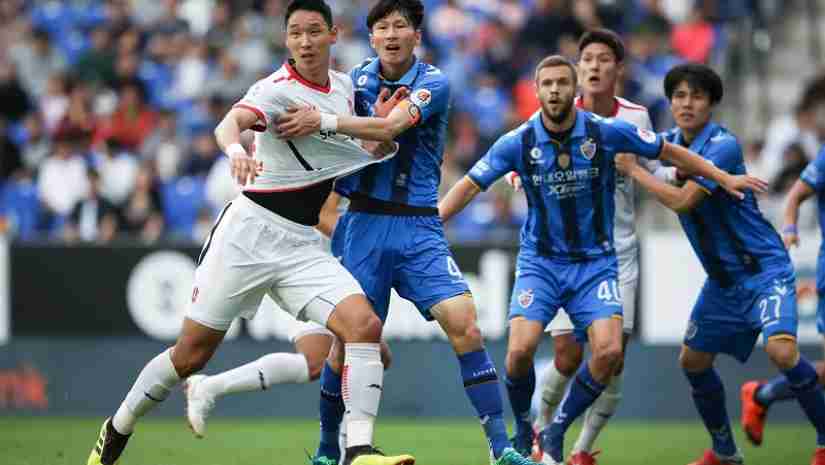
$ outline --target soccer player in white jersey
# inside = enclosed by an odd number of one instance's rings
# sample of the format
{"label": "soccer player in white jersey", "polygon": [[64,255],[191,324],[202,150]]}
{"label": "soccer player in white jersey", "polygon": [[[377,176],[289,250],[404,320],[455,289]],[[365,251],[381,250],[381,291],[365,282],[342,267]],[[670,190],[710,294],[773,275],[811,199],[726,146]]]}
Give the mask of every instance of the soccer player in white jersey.
{"label": "soccer player in white jersey", "polygon": [[[343,342],[345,355],[344,398],[348,413],[346,422],[348,465],[398,465],[415,463],[412,456],[385,457],[372,447],[373,430],[382,391],[384,369],[380,355],[381,324],[357,282],[330,253],[322,249],[320,236],[313,227],[336,178],[391,156],[385,145],[373,144],[373,153],[366,152],[356,140],[326,130],[288,141],[280,140],[270,127],[288,105],[311,105],[333,114],[352,114],[353,86],[348,76],[329,70],[329,49],[337,37],[329,6],[322,0],[292,0],[285,12],[286,44],[293,58],[276,72],[253,85],[244,98],[230,110],[215,130],[217,142],[232,159],[232,173],[245,190],[223,209],[200,254],[191,304],[176,345],[155,357],[143,369],[117,412],[103,423],[98,440],[90,454],[87,465],[112,465],[117,463],[139,418],[163,401],[177,384],[203,367],[220,344],[234,317],[251,317],[267,293],[280,307],[296,316],[324,325]],[[242,130],[256,129],[255,152],[249,155],[239,143]]]}
{"label": "soccer player in white jersey", "polygon": [[[624,47],[620,37],[610,30],[597,29],[586,32],[580,39],[578,68],[580,75],[580,94],[574,102],[578,108],[606,117],[621,119],[649,131],[652,127],[647,109],[615,95],[618,79],[623,71]],[[623,343],[625,348],[634,327],[636,292],[638,281],[638,242],[635,229],[634,182],[622,174],[616,181],[614,239],[619,266],[620,290],[624,311],[623,324],[624,332]],[[539,414],[534,426],[539,432],[551,421],[555,410],[563,398],[567,385],[583,360],[583,346],[574,338],[572,322],[564,311],[560,311],[546,329],[553,339],[555,357],[539,380],[543,381],[541,386],[542,400]],[[592,448],[598,435],[615,411],[621,398],[622,364],[606,389],[585,414],[583,426],[568,463],[575,465],[589,465],[597,463]],[[528,419],[517,419],[515,442],[523,452],[532,444],[534,435]],[[644,166],[662,180],[673,181],[676,169],[663,167],[659,161],[644,159]],[[539,441],[535,441],[534,460],[540,460]],[[508,181],[519,180],[508,175]]]}

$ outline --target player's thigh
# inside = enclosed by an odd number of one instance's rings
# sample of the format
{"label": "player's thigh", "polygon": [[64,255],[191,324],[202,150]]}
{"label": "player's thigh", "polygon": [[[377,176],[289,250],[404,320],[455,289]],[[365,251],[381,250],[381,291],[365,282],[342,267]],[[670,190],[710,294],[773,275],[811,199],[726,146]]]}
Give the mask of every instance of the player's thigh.
{"label": "player's thigh", "polygon": [[394,276],[395,250],[397,238],[392,233],[392,218],[381,215],[348,212],[340,220],[333,237],[332,246],[333,254],[357,281],[370,301],[377,315],[384,321],[387,315]]}
{"label": "player's thigh", "polygon": [[196,270],[192,297],[187,310],[187,318],[207,327],[223,332],[227,331],[234,319],[239,316],[250,317],[257,311],[266,292],[272,282],[273,268],[271,260],[255,251],[258,246],[257,236],[266,226],[240,205],[233,201],[226,208],[210,234],[202,250]]}
{"label": "player's thigh", "polygon": [[542,339],[544,326],[540,321],[530,320],[522,316],[511,318],[510,323],[508,341],[507,358],[508,372],[512,372],[510,366],[515,363],[532,362],[537,348]]}
{"label": "player's thigh", "polygon": [[430,309],[430,313],[438,322],[447,335],[462,335],[473,328],[477,329],[477,314],[475,305],[472,297],[468,294],[460,294],[462,295],[453,296],[441,301]]}
{"label": "player's thigh", "polygon": [[454,297],[469,294],[469,287],[450,250],[439,219],[435,217],[410,217],[397,219],[397,227],[400,233],[407,231],[406,241],[395,266],[395,280],[393,284],[400,296],[414,303],[424,318],[431,322],[435,317],[430,312],[436,305]]}
{"label": "player's thigh", "polygon": [[760,331],[748,320],[748,312],[742,307],[748,307],[748,303],[742,301],[743,296],[733,288],[723,288],[708,278],[692,310],[683,341],[684,346],[696,352],[713,353],[724,353],[732,356],[743,363],[749,358]]}

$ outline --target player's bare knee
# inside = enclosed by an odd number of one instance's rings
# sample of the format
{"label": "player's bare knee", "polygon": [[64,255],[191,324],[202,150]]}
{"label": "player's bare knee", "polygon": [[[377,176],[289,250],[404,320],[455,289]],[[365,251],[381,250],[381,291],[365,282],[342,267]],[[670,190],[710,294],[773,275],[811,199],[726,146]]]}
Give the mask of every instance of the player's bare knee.
{"label": "player's bare knee", "polygon": [[554,363],[558,371],[565,376],[569,377],[574,374],[581,364],[583,359],[583,349],[581,345],[577,343],[572,334],[567,334],[558,336],[554,338]]}
{"label": "player's bare knee", "polygon": [[382,328],[383,325],[381,321],[374,313],[370,312],[370,315],[365,315],[361,318],[359,323],[353,328],[351,328],[351,340],[345,342],[379,342],[381,338]]}
{"label": "player's bare knee", "polygon": [[713,364],[713,355],[694,351],[683,345],[679,358],[679,362],[682,369],[687,372],[694,373],[699,373],[707,370],[711,368]]}
{"label": "player's bare knee", "polygon": [[450,340],[457,353],[465,353],[477,350],[483,346],[483,340],[481,332],[476,323],[474,321],[469,323],[465,326],[460,328],[455,328],[452,334],[447,334]]}
{"label": "player's bare knee", "polygon": [[184,378],[188,377],[198,372],[203,369],[211,357],[212,351],[194,349],[186,351],[179,350],[175,350],[171,358],[176,371],[179,377]]}
{"label": "player's bare knee", "polygon": [[314,381],[320,378],[325,362],[325,358],[319,358],[309,357],[304,354],[307,361],[308,373],[310,381]]}
{"label": "player's bare knee", "polygon": [[795,341],[790,339],[781,339],[777,340],[773,339],[768,341],[766,347],[766,351],[771,360],[780,370],[785,371],[789,370],[797,365],[799,358],[799,353],[797,345]]}
{"label": "player's bare knee", "polygon": [[515,348],[510,347],[507,353],[505,362],[507,375],[513,377],[521,377],[527,375],[530,368],[533,363],[534,352],[526,348],[519,347]]}
{"label": "player's bare knee", "polygon": [[610,367],[611,371],[614,371],[622,359],[622,349],[620,343],[610,341],[594,345],[593,350],[593,358],[603,366]]}

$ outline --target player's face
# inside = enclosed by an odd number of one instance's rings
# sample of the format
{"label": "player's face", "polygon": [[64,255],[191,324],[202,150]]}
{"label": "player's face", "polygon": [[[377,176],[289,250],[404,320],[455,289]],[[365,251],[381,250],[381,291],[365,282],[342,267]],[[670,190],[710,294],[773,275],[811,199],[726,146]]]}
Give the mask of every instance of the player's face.
{"label": "player's face", "polygon": [[320,66],[329,66],[330,46],[337,41],[337,30],[334,26],[331,30],[321,14],[314,11],[298,10],[291,15],[287,25],[286,44],[296,65],[300,69],[311,69]]}
{"label": "player's face", "polygon": [[536,77],[537,96],[541,104],[542,110],[546,117],[556,124],[561,124],[569,115],[573,105],[576,88],[576,83],[572,71],[566,66],[552,66],[541,69]]}
{"label": "player's face", "polygon": [[684,80],[675,89],[672,95],[671,102],[671,112],[678,127],[684,131],[692,133],[698,132],[707,124],[711,117],[712,107],[710,96],[704,90],[692,88]]}
{"label": "player's face", "polygon": [[412,59],[414,50],[421,40],[421,32],[415,29],[408,19],[400,13],[395,11],[374,23],[370,35],[370,42],[377,54],[382,64],[399,66],[406,63]]}
{"label": "player's face", "polygon": [[622,64],[618,63],[615,55],[610,47],[602,43],[591,43],[584,48],[581,53],[578,64],[578,70],[580,77],[580,83],[583,93],[588,94],[593,94],[614,93],[617,80],[622,69]]}

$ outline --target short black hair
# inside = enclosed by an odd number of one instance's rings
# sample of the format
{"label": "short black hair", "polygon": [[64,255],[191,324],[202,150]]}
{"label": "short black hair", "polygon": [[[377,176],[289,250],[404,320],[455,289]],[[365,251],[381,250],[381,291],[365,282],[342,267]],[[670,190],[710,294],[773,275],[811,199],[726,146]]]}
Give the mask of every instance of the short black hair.
{"label": "short black hair", "polygon": [[674,66],[667,74],[664,81],[664,90],[668,100],[671,100],[676,88],[683,82],[686,82],[691,89],[704,91],[709,95],[711,104],[718,104],[722,99],[724,93],[722,79],[713,69],[706,65],[695,63],[688,63]]}
{"label": "short black hair", "polygon": [[284,27],[287,27],[289,19],[293,13],[300,10],[318,12],[323,18],[330,29],[333,27],[333,17],[331,9],[327,3],[323,0],[291,0],[287,6],[284,18]]}
{"label": "short black hair", "polygon": [[586,31],[579,40],[578,47],[579,55],[589,45],[595,43],[603,44],[607,46],[612,50],[617,62],[622,63],[625,57],[625,48],[622,40],[618,34],[611,30],[603,28],[599,28]]}
{"label": "short black hair", "polygon": [[541,60],[535,68],[534,79],[537,80],[540,71],[545,68],[554,67],[559,67],[563,66],[569,68],[575,85],[578,81],[578,77],[576,67],[567,57],[560,55],[552,55]]}
{"label": "short black hair", "polygon": [[421,0],[379,0],[369,11],[366,22],[368,29],[371,31],[374,24],[384,18],[397,11],[401,16],[405,17],[416,30],[420,29],[424,15],[424,6]]}

